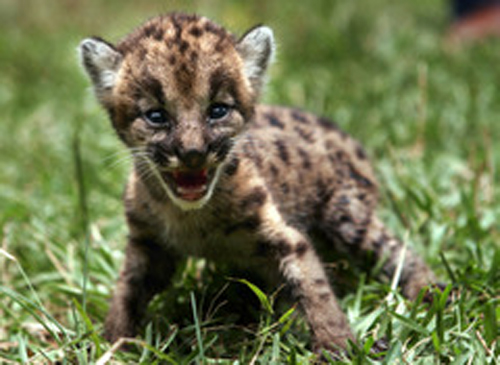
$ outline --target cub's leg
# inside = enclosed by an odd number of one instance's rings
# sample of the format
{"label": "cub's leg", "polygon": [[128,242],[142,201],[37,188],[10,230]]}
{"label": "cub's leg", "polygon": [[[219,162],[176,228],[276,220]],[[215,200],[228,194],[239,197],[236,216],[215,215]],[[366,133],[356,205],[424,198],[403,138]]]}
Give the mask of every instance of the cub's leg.
{"label": "cub's leg", "polygon": [[133,337],[136,333],[136,329],[142,318],[149,302],[155,294],[165,289],[174,273],[177,259],[176,255],[160,247],[154,242],[147,240],[130,239],[127,246],[125,263],[119,278],[105,323],[105,336],[111,343],[122,337]]}
{"label": "cub's leg", "polygon": [[[395,237],[375,215],[370,222],[366,236],[361,248],[362,250],[374,252],[377,259],[384,260],[383,270],[386,277],[392,277],[395,271],[402,254],[404,245],[402,241]],[[400,280],[400,284],[403,294],[408,298],[412,300],[416,298],[421,290],[433,284],[438,284],[434,274],[421,257],[414,252],[410,247],[406,247]]]}
{"label": "cub's leg", "polygon": [[291,289],[292,294],[298,301],[304,312],[313,337],[313,346],[316,351],[323,349],[337,350],[346,348],[348,340],[355,341],[348,322],[331,288],[323,267],[309,239],[298,230],[285,222],[268,194],[265,204],[260,211],[261,222],[258,252],[267,256],[272,255],[279,265],[279,270],[286,283]]}
{"label": "cub's leg", "polygon": [[[384,260],[383,267],[383,273],[389,278],[393,276],[403,251],[404,246],[402,242],[391,234],[383,224],[374,214],[372,206],[359,199],[360,193],[353,194],[343,193],[332,197],[325,207],[322,218],[321,229],[328,239],[336,243],[339,248],[344,250],[362,261],[370,254],[374,254],[376,260]],[[408,299],[415,299],[421,289],[436,282],[434,274],[421,258],[408,247],[405,252],[400,281],[403,293]]]}

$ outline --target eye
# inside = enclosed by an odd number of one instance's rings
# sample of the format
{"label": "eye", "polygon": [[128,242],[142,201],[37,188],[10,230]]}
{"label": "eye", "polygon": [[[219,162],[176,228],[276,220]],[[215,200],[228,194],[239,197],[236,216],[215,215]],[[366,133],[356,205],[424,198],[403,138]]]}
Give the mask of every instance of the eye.
{"label": "eye", "polygon": [[166,111],[162,109],[153,109],[145,112],[144,115],[145,119],[152,125],[157,127],[168,126],[169,124],[169,119],[168,115]]}
{"label": "eye", "polygon": [[225,117],[230,113],[231,107],[228,105],[221,103],[217,103],[211,105],[208,110],[208,116],[210,120],[219,120]]}

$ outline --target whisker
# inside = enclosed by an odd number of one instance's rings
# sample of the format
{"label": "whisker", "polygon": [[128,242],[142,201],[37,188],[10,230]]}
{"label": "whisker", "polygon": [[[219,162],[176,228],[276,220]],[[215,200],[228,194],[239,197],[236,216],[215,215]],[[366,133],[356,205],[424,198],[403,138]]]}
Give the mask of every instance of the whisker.
{"label": "whisker", "polygon": [[158,170],[155,164],[148,158],[145,160],[148,165],[148,166],[153,174],[153,176],[157,179],[165,193],[168,194],[168,189],[166,185],[166,184],[161,176],[161,174]]}
{"label": "whisker", "polygon": [[145,151],[145,147],[134,147],[132,148],[122,149],[118,151],[116,151],[103,158],[103,161],[107,161],[108,160],[113,159],[117,156],[121,156],[126,154],[128,155],[131,153],[143,151]]}
{"label": "whisker", "polygon": [[108,168],[112,169],[113,168],[123,165],[127,163],[132,163],[139,158],[145,157],[149,156],[147,152],[141,152],[136,152],[130,153],[125,156],[118,158],[113,162],[108,165]]}
{"label": "whisker", "polygon": [[133,162],[133,156],[131,155],[127,155],[129,156],[124,156],[118,159],[117,159],[108,165],[107,168],[111,169],[116,168],[120,166],[127,164],[125,163],[129,163]]}

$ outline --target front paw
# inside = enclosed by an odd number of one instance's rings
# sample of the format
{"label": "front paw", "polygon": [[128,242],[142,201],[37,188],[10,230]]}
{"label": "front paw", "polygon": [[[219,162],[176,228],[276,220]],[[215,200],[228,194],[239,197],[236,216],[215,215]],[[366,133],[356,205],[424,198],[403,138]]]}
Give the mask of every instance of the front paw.
{"label": "front paw", "polygon": [[325,360],[330,359],[335,361],[348,358],[348,353],[347,349],[350,347],[349,342],[356,343],[354,337],[350,331],[344,335],[328,336],[320,336],[316,337],[313,341],[312,348],[314,353],[318,354],[319,359]]}
{"label": "front paw", "polygon": [[135,326],[133,322],[125,318],[125,316],[119,316],[112,312],[110,312],[107,317],[105,322],[104,329],[104,338],[110,342],[113,343],[117,341],[121,338],[131,338],[135,337],[136,333]]}

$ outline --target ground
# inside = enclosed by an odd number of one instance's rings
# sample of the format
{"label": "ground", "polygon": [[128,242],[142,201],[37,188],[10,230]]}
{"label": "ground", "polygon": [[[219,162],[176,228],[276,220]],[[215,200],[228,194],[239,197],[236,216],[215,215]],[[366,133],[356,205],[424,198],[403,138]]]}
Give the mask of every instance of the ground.
{"label": "ground", "polygon": [[[150,323],[131,353],[116,352],[100,336],[108,301],[123,257],[126,234],[120,197],[128,168],[127,153],[113,133],[105,114],[100,110],[77,63],[76,46],[87,35],[102,35],[113,42],[149,16],[174,10],[202,13],[238,33],[260,22],[273,27],[280,46],[265,97],[267,103],[293,105],[334,119],[341,127],[362,141],[373,160],[382,186],[380,211],[388,225],[420,253],[448,287],[443,294],[435,291],[433,304],[411,303],[391,291],[391,284],[374,281],[376,270],[361,275],[344,261],[329,265],[333,273],[344,273],[336,288],[361,345],[353,347],[351,357],[361,363],[375,361],[378,355],[368,355],[374,340],[384,338],[390,347],[379,355],[388,363],[495,363],[500,353],[500,280],[498,268],[500,264],[500,186],[500,92],[497,86],[500,78],[498,38],[464,45],[449,44],[444,37],[449,23],[448,1],[397,2],[386,0],[330,1],[311,0],[306,2],[274,1],[230,2],[197,0],[190,2],[153,0],[143,4],[115,0],[86,2],[66,1],[4,0],[0,5],[0,290],[0,362],[42,362],[54,359],[85,363],[110,358],[119,362],[140,362],[305,363],[314,359],[303,322],[291,307],[274,305],[273,293],[262,293],[254,286],[223,275],[209,263],[190,261],[178,274],[173,291],[156,299],[150,307]],[[234,324],[219,294],[226,286],[261,301],[262,307],[254,316],[256,324]]]}

